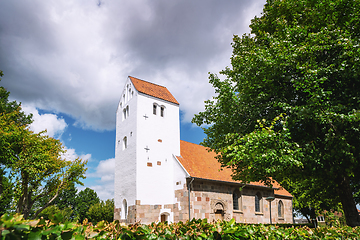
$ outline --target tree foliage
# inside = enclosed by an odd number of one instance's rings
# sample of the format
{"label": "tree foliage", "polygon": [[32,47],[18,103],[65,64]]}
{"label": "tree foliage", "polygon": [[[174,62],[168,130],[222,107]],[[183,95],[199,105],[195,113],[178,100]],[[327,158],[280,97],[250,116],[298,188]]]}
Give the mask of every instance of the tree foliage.
{"label": "tree foliage", "polygon": [[86,219],[84,218],[89,218],[88,212],[90,207],[92,206],[100,203],[100,199],[95,191],[89,188],[85,188],[84,190],[80,191],[76,197],[76,205],[75,210],[77,214],[80,223],[84,221]]}
{"label": "tree foliage", "polygon": [[101,221],[112,222],[113,222],[114,212],[114,201],[113,199],[109,199],[105,201],[99,201],[101,202],[95,204],[91,206],[90,207],[87,213],[88,219],[90,223],[91,221],[94,225],[95,224]]}
{"label": "tree foliage", "polygon": [[205,102],[205,111],[195,115],[193,122],[199,125],[210,125],[204,129],[207,137],[202,144],[220,153],[219,158],[222,165],[233,168],[234,178],[245,182],[261,180],[271,185],[271,176],[291,190],[297,199],[299,205],[307,205],[310,198],[318,208],[334,208],[341,201],[348,225],[353,226],[360,224],[359,218],[353,196],[358,190],[360,175],[360,134],[359,130],[360,114],[359,108],[360,104],[360,2],[351,0],[323,0],[319,1],[303,0],[268,0],[265,6],[261,17],[255,17],[250,26],[252,35],[234,36],[233,44],[232,68],[227,68],[220,73],[227,77],[222,81],[214,74],[210,74],[210,83],[214,86],[217,96]]}
{"label": "tree foliage", "polygon": [[[3,178],[6,172],[13,191],[13,201],[16,205],[16,212],[23,214],[25,218],[35,217],[53,201],[54,201],[60,192],[72,183],[76,183],[81,184],[80,179],[85,177],[86,166],[86,162],[79,159],[72,161],[63,158],[64,148],[60,141],[45,135],[45,132],[35,133],[29,130],[29,125],[31,122],[31,116],[26,116],[21,110],[20,104],[8,100],[9,93],[2,86],[0,89],[0,164],[1,178]],[[0,193],[2,199],[3,184],[4,180],[0,178]],[[45,198],[50,199],[42,205],[37,205]]]}

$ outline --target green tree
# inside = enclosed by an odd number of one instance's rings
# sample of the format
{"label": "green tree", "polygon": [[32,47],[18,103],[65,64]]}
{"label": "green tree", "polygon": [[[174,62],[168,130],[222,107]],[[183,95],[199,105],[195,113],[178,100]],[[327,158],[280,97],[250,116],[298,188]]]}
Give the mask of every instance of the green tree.
{"label": "green tree", "polygon": [[1,186],[0,203],[0,216],[7,212],[10,209],[13,196],[12,186],[10,181],[9,178],[4,175],[0,178],[0,179],[2,182],[0,186]]}
{"label": "green tree", "polygon": [[[9,185],[9,180],[6,174],[5,168],[9,158],[9,153],[10,155],[9,149],[4,146],[11,143],[5,141],[11,140],[3,135],[0,135],[0,213],[2,213],[8,208],[10,203],[12,199],[12,189]],[[9,101],[8,97],[10,93],[4,87],[0,86],[0,115],[16,112],[18,114],[13,114],[11,120],[18,123],[22,125],[30,124],[32,121],[32,115],[26,115],[24,112],[20,111],[20,104],[15,101]],[[0,82],[3,75],[3,73],[0,69]]]}
{"label": "green tree", "polygon": [[[360,181],[360,133],[359,129],[360,115],[359,107],[360,101],[360,1],[346,0],[268,0],[265,6],[261,17],[255,17],[250,26],[252,35],[234,36],[233,53],[231,60],[232,68],[227,68],[220,73],[226,76],[226,80],[221,80],[214,74],[210,74],[210,81],[218,95],[213,99],[205,102],[205,111],[195,115],[193,122],[199,125],[210,125],[204,129],[207,137],[202,144],[219,152],[219,159],[223,166],[231,167],[234,173],[233,178],[246,182],[259,180],[271,184],[272,177],[294,190],[300,188],[314,199],[321,199],[321,193],[331,200],[328,207],[334,207],[341,201],[347,224],[351,226],[359,226],[360,222],[354,199]],[[322,186],[322,191],[318,193],[311,190],[316,186]]]}
{"label": "green tree", "polygon": [[75,210],[78,217],[80,223],[84,221],[86,217],[88,220],[89,218],[88,211],[91,206],[95,205],[100,203],[100,199],[95,191],[89,188],[85,188],[84,190],[80,191],[76,197],[76,205]]}
{"label": "green tree", "polygon": [[114,201],[113,199],[109,199],[105,201],[105,202],[101,200],[102,201],[91,206],[90,207],[87,213],[88,219],[90,223],[91,221],[94,225],[95,224],[100,221],[113,222],[114,212]]}
{"label": "green tree", "polygon": [[[74,182],[70,182],[72,183],[69,183],[68,187],[62,190],[59,194],[56,199],[51,202],[49,207],[53,206],[57,207],[53,207],[45,213],[38,215],[38,217],[44,217],[47,213],[47,215],[51,215],[52,213],[57,211],[62,214],[64,214],[64,210],[66,214],[65,216],[65,220],[77,221],[77,215],[75,211],[76,206],[76,202],[77,190]],[[48,196],[43,198],[38,202],[37,206],[38,208],[46,204],[51,198],[51,196]],[[70,213],[70,216],[67,215],[67,213]]]}

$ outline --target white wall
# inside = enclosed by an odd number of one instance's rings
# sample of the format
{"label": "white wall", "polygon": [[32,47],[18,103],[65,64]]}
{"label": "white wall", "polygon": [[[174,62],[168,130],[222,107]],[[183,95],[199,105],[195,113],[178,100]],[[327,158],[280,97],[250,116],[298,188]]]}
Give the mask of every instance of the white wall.
{"label": "white wall", "polygon": [[[136,198],[136,128],[137,116],[136,112],[137,98],[137,92],[129,79],[128,79],[122,92],[116,115],[116,131],[115,154],[115,194],[114,198],[115,202],[115,208],[120,208],[125,198],[128,206],[134,205]],[[122,111],[128,107],[129,110],[127,118],[125,120]],[[123,140],[125,136],[127,139],[127,148],[123,150]],[[123,208],[121,214],[123,216]],[[129,94],[129,88],[131,91]]]}
{"label": "white wall", "polygon": [[[180,155],[180,142],[179,109],[178,105],[143,94],[139,94],[138,99],[138,104],[137,113],[138,117],[137,126],[137,142],[138,150],[136,155],[138,164],[137,167],[137,199],[141,201],[141,204],[168,204],[173,203],[174,196],[173,175],[173,165],[172,154]],[[160,107],[158,107],[156,116],[153,113],[153,105],[154,103],[165,107],[164,117],[160,117]],[[149,167],[147,163],[151,163],[153,167]],[[162,165],[157,165],[159,161]],[[146,151],[147,146],[150,150]],[[145,119],[145,115],[149,117]]]}

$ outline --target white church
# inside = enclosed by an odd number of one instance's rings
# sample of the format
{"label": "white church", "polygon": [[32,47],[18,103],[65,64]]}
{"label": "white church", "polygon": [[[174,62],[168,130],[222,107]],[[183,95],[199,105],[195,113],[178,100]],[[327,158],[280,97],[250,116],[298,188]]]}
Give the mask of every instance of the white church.
{"label": "white church", "polygon": [[220,169],[220,164],[215,158],[215,153],[202,146],[180,140],[179,103],[166,87],[152,83],[129,76],[122,92],[116,114],[115,185],[115,201],[114,218],[126,223],[140,222],[144,224],[159,221],[166,221],[171,222],[186,221],[193,218],[206,218],[211,221],[221,219],[229,220],[233,218],[238,222],[249,223],[293,223],[292,202],[292,195],[277,183],[271,188],[261,183],[256,182],[245,185],[231,179],[231,169]]}

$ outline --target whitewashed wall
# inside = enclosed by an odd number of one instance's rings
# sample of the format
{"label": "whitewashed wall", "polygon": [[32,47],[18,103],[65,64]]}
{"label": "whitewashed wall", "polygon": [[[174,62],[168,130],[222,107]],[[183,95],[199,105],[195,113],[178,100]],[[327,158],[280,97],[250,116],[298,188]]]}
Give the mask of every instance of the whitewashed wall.
{"label": "whitewashed wall", "polygon": [[[122,205],[125,198],[127,202],[127,206],[135,205],[136,195],[136,177],[137,173],[136,168],[136,130],[137,115],[136,110],[138,93],[137,92],[129,79],[128,78],[122,92],[121,97],[116,114],[116,126],[115,159],[115,198],[114,196],[115,204],[115,208],[122,208]],[[124,138],[125,136],[127,139],[127,148],[123,150]],[[123,110],[127,108],[128,106],[128,112],[125,120]],[[121,213],[122,219],[124,216],[123,208]]]}
{"label": "whitewashed wall", "polygon": [[[172,158],[173,154],[180,155],[180,140],[179,109],[178,105],[143,94],[138,94],[137,110],[137,135],[136,137],[138,149],[136,153],[137,159],[137,199],[142,204],[168,204],[173,203],[174,196],[173,175],[173,163]],[[153,104],[158,104],[157,115],[153,115]],[[160,117],[160,106],[165,106],[164,117]],[[148,167],[148,163],[152,163],[152,167]],[[146,114],[147,118],[144,117]]]}

